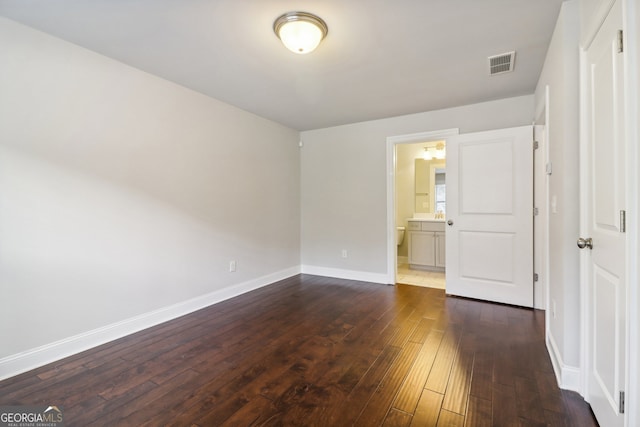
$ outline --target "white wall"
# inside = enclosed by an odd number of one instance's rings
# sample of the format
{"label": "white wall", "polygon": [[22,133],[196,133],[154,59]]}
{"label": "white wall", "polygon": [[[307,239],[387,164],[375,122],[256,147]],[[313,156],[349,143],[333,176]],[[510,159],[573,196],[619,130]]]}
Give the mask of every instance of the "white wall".
{"label": "white wall", "polygon": [[[323,129],[301,132],[301,138],[304,143],[301,156],[302,162],[302,262],[304,271],[384,282],[387,280],[387,248],[386,137],[455,128],[459,128],[461,133],[518,126],[531,124],[534,116],[534,97],[530,95],[460,107]],[[348,258],[342,258],[342,248],[347,250]]]}
{"label": "white wall", "polygon": [[[300,169],[298,132],[0,17],[0,309],[0,378],[12,374],[6,370],[30,367],[13,363],[26,353],[61,344],[46,357],[62,356],[65,350],[63,342],[188,301],[191,308],[299,272],[300,258]],[[229,260],[237,260],[237,272],[229,274]]]}
{"label": "white wall", "polygon": [[545,87],[549,86],[549,102],[548,109],[549,159],[552,165],[552,174],[548,177],[550,202],[556,198],[555,211],[550,203],[549,227],[549,293],[548,338],[551,343],[551,354],[564,387],[576,389],[580,359],[580,306],[579,255],[575,242],[579,234],[579,56],[578,48],[579,28],[579,11],[577,1],[568,1],[563,3],[536,90],[536,105],[545,104]]}
{"label": "white wall", "polygon": [[[589,45],[593,37],[604,20],[604,18],[615,1],[616,0],[579,0],[580,39],[580,43],[583,47]],[[630,4],[638,0],[623,0],[625,1],[629,1]]]}

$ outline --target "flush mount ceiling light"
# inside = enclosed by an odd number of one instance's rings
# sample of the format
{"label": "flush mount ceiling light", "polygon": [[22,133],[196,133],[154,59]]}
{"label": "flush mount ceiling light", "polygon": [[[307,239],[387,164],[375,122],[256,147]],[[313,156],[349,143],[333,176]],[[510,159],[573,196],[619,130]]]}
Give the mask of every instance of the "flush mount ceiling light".
{"label": "flush mount ceiling light", "polygon": [[275,33],[287,48],[293,52],[299,54],[311,53],[328,33],[328,28],[325,22],[317,16],[306,12],[298,12],[289,12],[284,14],[275,20],[273,27]]}

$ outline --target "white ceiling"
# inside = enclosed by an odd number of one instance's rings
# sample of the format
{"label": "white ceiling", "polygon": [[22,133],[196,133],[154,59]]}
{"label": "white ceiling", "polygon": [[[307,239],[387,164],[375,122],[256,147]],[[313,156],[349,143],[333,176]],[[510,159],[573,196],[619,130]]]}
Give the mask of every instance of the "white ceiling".
{"label": "white ceiling", "polygon": [[[0,0],[0,14],[9,18],[298,130],[307,130],[426,111],[533,93],[540,72],[562,0],[175,0]],[[327,22],[330,32],[318,49],[309,55],[296,55],[285,49],[273,33],[272,23],[281,13],[299,9],[317,14]],[[487,56],[517,50],[514,72],[489,77]]]}

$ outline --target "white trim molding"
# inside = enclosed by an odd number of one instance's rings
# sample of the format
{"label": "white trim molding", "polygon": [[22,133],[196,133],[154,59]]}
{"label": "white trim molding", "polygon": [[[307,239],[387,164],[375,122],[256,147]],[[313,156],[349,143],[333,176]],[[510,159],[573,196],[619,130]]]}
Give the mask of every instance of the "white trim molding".
{"label": "white trim molding", "polygon": [[582,388],[581,379],[581,371],[579,367],[567,365],[564,362],[553,337],[551,334],[547,334],[546,344],[548,353],[549,353],[552,364],[557,381],[560,388],[573,391],[580,393]]}
{"label": "white trim molding", "polygon": [[5,379],[98,346],[196,311],[212,305],[287,278],[300,274],[300,266],[290,268],[237,284],[197,297],[89,331],[0,359],[0,380]]}
{"label": "white trim molding", "polygon": [[360,281],[384,284],[393,284],[393,282],[389,282],[386,274],[359,271],[325,267],[308,265],[303,265],[301,271],[303,274],[307,274],[328,277]]}
{"label": "white trim molding", "polygon": [[395,203],[396,198],[395,189],[395,172],[396,160],[395,145],[433,141],[446,138],[460,133],[458,128],[447,129],[394,136],[389,136],[386,140],[387,162],[387,271],[385,283],[395,283],[395,279],[397,268],[396,220]]}

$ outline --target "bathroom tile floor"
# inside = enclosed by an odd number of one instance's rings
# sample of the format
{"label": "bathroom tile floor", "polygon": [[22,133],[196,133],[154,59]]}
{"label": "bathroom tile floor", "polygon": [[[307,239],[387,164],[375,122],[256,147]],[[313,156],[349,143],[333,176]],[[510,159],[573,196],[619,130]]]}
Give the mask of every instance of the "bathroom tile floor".
{"label": "bathroom tile floor", "polygon": [[399,262],[397,271],[396,282],[404,284],[441,289],[445,289],[445,273],[443,272],[423,271],[425,270],[410,269],[408,264]]}

